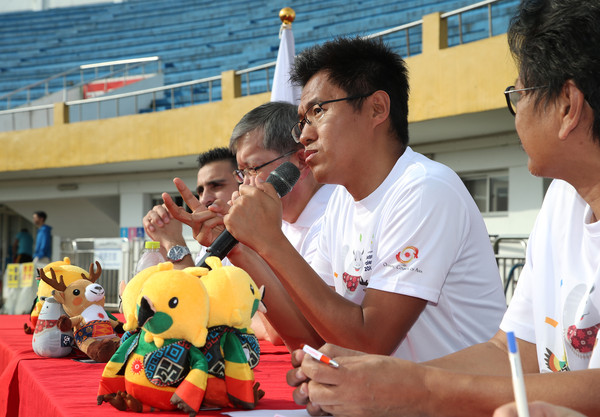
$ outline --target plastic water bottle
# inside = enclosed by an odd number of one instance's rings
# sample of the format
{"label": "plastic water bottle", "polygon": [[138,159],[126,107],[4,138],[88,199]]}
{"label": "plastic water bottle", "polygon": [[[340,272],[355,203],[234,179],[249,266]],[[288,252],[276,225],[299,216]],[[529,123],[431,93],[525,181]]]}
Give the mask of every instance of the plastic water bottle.
{"label": "plastic water bottle", "polygon": [[146,241],[143,249],[135,269],[135,274],[137,274],[144,269],[159,264],[157,263],[165,262],[165,258],[163,256],[160,251],[160,243],[156,241]]}

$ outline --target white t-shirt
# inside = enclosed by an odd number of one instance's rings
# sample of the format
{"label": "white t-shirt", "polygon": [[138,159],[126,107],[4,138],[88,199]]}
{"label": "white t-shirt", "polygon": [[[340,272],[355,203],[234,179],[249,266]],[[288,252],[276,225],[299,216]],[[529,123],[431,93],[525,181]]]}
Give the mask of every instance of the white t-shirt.
{"label": "white t-shirt", "polygon": [[[326,184],[321,186],[309,201],[300,215],[294,223],[289,223],[283,219],[282,224],[282,231],[286,237],[294,247],[307,262],[311,263],[312,258],[317,249],[318,237],[320,233],[322,222],[322,218],[330,198],[337,186]],[[195,260],[196,265],[198,263],[206,253],[206,247],[202,246]],[[223,265],[232,265],[226,256],[222,261]]]}
{"label": "white t-shirt", "polygon": [[600,368],[600,355],[598,346],[598,329],[600,325],[600,288],[596,288],[600,282],[600,222],[591,223],[592,212],[588,204],[583,200],[572,186],[562,180],[555,180],[550,186],[530,237],[528,245],[526,265],[521,273],[516,290],[501,325],[502,331],[514,331],[517,338],[536,344],[540,372],[550,372]]}
{"label": "white t-shirt", "polygon": [[318,237],[320,233],[322,222],[322,218],[330,198],[337,186],[328,184],[320,187],[308,203],[298,218],[293,224],[282,220],[282,231],[286,237],[294,247],[308,263],[311,263],[312,258],[317,249]]}
{"label": "white t-shirt", "polygon": [[325,281],[335,283],[336,292],[360,305],[368,288],[421,298],[429,302],[393,355],[418,362],[439,357],[488,339],[495,334],[506,307],[501,281],[487,230],[480,213],[461,180],[452,170],[407,148],[383,183],[371,194],[361,201],[355,201],[345,188],[339,187],[334,193],[326,210],[317,252],[312,266]]}

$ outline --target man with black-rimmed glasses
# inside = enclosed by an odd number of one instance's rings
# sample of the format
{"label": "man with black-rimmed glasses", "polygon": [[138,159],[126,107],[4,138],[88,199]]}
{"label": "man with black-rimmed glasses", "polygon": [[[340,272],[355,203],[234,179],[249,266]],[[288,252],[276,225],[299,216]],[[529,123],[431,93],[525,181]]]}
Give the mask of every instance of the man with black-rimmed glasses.
{"label": "man with black-rimmed glasses", "polygon": [[323,219],[318,249],[310,265],[298,256],[278,227],[281,207],[275,192],[269,184],[242,185],[225,220],[226,227],[236,239],[255,250],[270,266],[318,337],[303,340],[314,347],[329,342],[356,349],[421,361],[431,359],[489,339],[496,330],[506,306],[498,270],[483,219],[462,181],[452,170],[413,151],[408,145],[408,81],[404,60],[378,41],[357,38],[336,40],[304,51],[296,59],[292,78],[303,87],[297,118],[289,127],[292,137],[304,146],[303,159],[318,182],[339,185],[330,200]]}

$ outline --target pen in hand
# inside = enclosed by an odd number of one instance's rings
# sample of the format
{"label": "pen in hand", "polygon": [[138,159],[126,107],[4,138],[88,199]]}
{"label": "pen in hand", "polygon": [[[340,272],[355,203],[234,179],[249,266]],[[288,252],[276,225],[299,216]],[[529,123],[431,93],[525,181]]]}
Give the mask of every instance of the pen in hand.
{"label": "pen in hand", "polygon": [[312,357],[313,358],[322,362],[330,365],[335,368],[339,368],[339,364],[334,360],[317,350],[305,344],[302,346],[302,350]]}
{"label": "pen in hand", "polygon": [[507,332],[507,339],[509,351],[509,362],[510,360],[513,387],[518,416],[521,417],[529,417],[529,413],[523,374],[522,366],[514,332]]}

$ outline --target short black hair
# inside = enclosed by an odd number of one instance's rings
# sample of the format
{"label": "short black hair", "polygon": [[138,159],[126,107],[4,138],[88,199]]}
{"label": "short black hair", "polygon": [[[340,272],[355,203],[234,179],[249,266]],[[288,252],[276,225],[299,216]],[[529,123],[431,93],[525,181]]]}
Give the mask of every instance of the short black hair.
{"label": "short black hair", "polygon": [[45,222],[47,218],[47,216],[46,212],[42,211],[35,211],[34,213],[37,217],[42,219]]}
{"label": "short black hair", "polygon": [[[409,95],[408,72],[405,62],[400,55],[393,51],[380,39],[355,37],[351,38],[341,37],[325,43],[308,48],[297,56],[291,73],[291,81],[304,87],[313,76],[319,72],[327,73],[329,81],[343,90],[349,95],[361,95],[380,90],[386,91],[390,98],[390,111],[391,131],[405,147],[408,143],[408,99]],[[363,99],[350,101],[352,106],[357,110],[362,107]]]}
{"label": "short black hair", "polygon": [[219,161],[227,161],[231,163],[233,170],[237,169],[237,163],[236,158],[229,148],[225,147],[218,147],[209,150],[200,154],[197,159],[199,165],[199,169],[208,164]]}
{"label": "short black hair", "polygon": [[600,144],[600,2],[596,0],[522,0],[516,15],[511,20],[507,36],[511,52],[517,63],[520,79],[524,87],[544,87],[532,91],[536,105],[558,97],[566,81],[572,80],[581,91],[594,112],[593,136]]}

